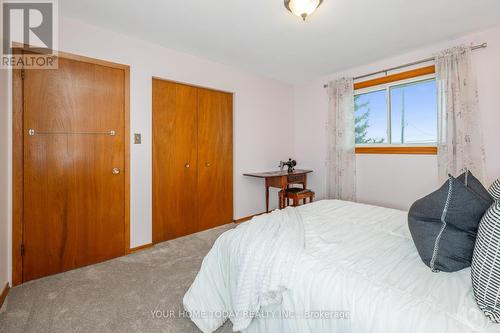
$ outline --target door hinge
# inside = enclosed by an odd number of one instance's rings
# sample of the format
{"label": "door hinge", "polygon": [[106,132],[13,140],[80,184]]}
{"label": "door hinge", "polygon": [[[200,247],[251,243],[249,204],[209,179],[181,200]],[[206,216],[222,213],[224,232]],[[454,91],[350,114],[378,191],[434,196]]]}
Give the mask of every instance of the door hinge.
{"label": "door hinge", "polygon": [[21,69],[21,79],[24,80],[25,78],[25,70],[23,69]]}
{"label": "door hinge", "polygon": [[25,247],[23,243],[21,246],[20,252],[21,250],[21,256],[24,256],[25,252]]}

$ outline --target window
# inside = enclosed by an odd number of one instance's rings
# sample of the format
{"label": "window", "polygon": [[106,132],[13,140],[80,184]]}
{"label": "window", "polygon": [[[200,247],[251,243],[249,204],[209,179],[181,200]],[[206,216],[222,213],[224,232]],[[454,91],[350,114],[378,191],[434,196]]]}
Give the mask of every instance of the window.
{"label": "window", "polygon": [[[363,88],[355,90],[355,128],[357,153],[388,153],[435,154],[437,139],[437,88],[434,74],[430,74],[407,78],[410,72],[420,73],[417,70],[373,80],[373,83],[384,82],[375,85],[360,83]],[[402,76],[406,78],[402,80],[396,80]]]}
{"label": "window", "polygon": [[387,129],[388,123],[387,119],[388,115],[387,110],[387,90],[380,90],[371,92],[355,95],[355,124],[356,144],[373,144],[390,143]]}

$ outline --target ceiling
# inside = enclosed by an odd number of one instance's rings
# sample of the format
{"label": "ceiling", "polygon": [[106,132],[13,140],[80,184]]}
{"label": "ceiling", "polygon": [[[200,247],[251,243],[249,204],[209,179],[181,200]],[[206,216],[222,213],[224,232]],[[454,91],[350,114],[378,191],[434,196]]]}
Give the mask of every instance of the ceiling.
{"label": "ceiling", "polygon": [[174,49],[290,83],[297,83],[408,51],[429,44],[495,26],[500,25],[500,0],[421,0],[417,1],[387,0],[325,0],[315,13],[305,22],[287,12],[283,5],[283,0],[147,0],[59,0],[60,11],[64,15]]}

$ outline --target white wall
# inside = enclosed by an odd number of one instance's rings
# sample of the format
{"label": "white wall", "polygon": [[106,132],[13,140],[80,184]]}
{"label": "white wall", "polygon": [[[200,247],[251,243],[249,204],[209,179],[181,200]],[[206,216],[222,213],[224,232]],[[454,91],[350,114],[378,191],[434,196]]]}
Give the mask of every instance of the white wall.
{"label": "white wall", "polygon": [[[152,143],[152,120],[151,81],[154,76],[226,91],[234,92],[234,217],[239,218],[264,211],[265,207],[263,184],[257,180],[243,177],[243,172],[266,170],[276,167],[280,159],[287,158],[293,151],[292,143],[288,139],[293,128],[293,90],[292,86],[250,74],[242,71],[110,32],[69,19],[63,19],[60,26],[60,49],[67,52],[131,65],[131,133],[140,132],[143,136],[143,145],[131,145],[131,246],[135,247],[151,242],[152,214]],[[274,195],[273,205],[277,205]]]}
{"label": "white wall", "polygon": [[0,69],[0,292],[2,291],[7,281],[9,281],[8,268],[9,259],[8,234],[8,210],[9,204],[8,185],[9,181],[8,174],[9,174],[8,169],[9,154],[8,135],[9,131],[8,124],[8,78],[8,71]]}
{"label": "white wall", "polygon": [[[154,76],[227,91],[234,92],[234,136],[235,157],[234,166],[235,206],[234,217],[238,218],[264,211],[263,182],[241,176],[244,172],[276,169],[278,160],[295,156],[301,167],[314,169],[309,185],[317,191],[320,198],[324,196],[325,184],[325,159],[326,153],[325,124],[328,99],[322,85],[339,74],[334,74],[314,81],[293,87],[289,85],[247,73],[243,71],[164,48],[63,17],[60,26],[60,47],[62,51],[130,65],[131,69],[131,133],[138,132],[143,134],[143,145],[131,145],[131,246],[135,247],[151,242],[152,209],[151,204],[151,150],[151,78]],[[437,184],[437,171],[435,167],[435,157],[429,156],[358,156],[358,185],[360,201],[394,207],[405,208],[418,197],[434,189]],[[466,42],[489,42],[489,48],[475,53],[474,57],[478,75],[481,98],[482,120],[484,126],[489,178],[500,177],[500,154],[496,153],[500,134],[496,129],[500,120],[498,99],[500,71],[500,28],[464,38]],[[3,112],[2,117],[9,116],[8,122],[0,118],[0,135],[8,134],[0,148],[0,285],[6,274],[5,266],[10,268],[10,240],[6,245],[5,239],[12,229],[5,222],[5,211],[11,217],[11,198],[4,198],[11,190],[9,178],[11,174],[10,166],[11,124],[11,112]],[[447,42],[429,48],[347,71],[346,74],[356,75],[426,57],[434,52],[457,42]],[[5,70],[1,75],[0,107],[5,108]],[[272,206],[276,208],[276,195],[271,195]]]}
{"label": "white wall", "polygon": [[[151,94],[152,77],[158,77],[234,93],[234,215],[235,219],[265,211],[264,186],[262,181],[241,176],[244,172],[261,171],[276,169],[280,160],[290,157],[293,151],[293,143],[290,139],[293,128],[293,86],[284,83],[254,75],[241,70],[222,65],[148,43],[67,18],[61,18],[59,48],[62,51],[109,61],[130,65],[131,69],[130,91],[131,95],[131,133],[142,133],[142,145],[131,144],[131,247],[137,247],[151,242],[152,222],[152,108]],[[0,252],[0,283],[4,272],[3,253]],[[277,198],[273,194],[271,203],[274,208],[277,204]],[[6,188],[3,177],[0,181],[2,190]],[[0,133],[8,133],[2,128]],[[7,244],[0,239],[0,244]],[[1,121],[2,126],[8,122]],[[12,121],[10,116],[9,127]],[[0,153],[4,156],[3,149]]]}
{"label": "white wall", "polygon": [[[467,36],[456,40],[448,41],[406,54],[386,59],[367,65],[332,74],[294,87],[294,114],[295,120],[294,155],[302,165],[315,170],[311,177],[310,185],[321,199],[325,194],[326,131],[325,126],[327,117],[328,99],[323,85],[331,80],[345,75],[356,76],[418,60],[428,58],[438,51],[460,43],[488,43],[488,47],[474,52],[473,57],[477,75],[480,98],[481,122],[483,127],[486,150],[488,183],[500,176],[500,156],[499,152],[500,134],[498,127],[500,120],[500,27],[483,32]],[[435,156],[385,155],[357,155],[357,176],[358,200],[362,202],[403,209],[407,209],[417,199],[436,189],[439,184],[437,173],[437,161]]]}

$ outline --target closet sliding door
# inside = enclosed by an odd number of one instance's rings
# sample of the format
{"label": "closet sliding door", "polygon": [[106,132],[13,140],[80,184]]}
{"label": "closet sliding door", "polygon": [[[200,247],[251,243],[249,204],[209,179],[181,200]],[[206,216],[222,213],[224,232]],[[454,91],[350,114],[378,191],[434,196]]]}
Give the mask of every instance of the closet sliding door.
{"label": "closet sliding door", "polygon": [[198,141],[197,98],[198,90],[190,86],[154,79],[153,84],[153,233],[152,240],[156,243],[194,233],[198,230],[196,206],[195,202],[197,194],[197,147]]}
{"label": "closet sliding door", "polygon": [[179,237],[233,222],[233,114],[232,94],[162,80],[153,79],[153,242],[156,243]]}
{"label": "closet sliding door", "polygon": [[201,230],[207,229],[232,222],[233,214],[233,178],[232,174],[233,152],[232,112],[233,108],[232,94],[206,89],[198,89],[198,194],[198,221]]}

